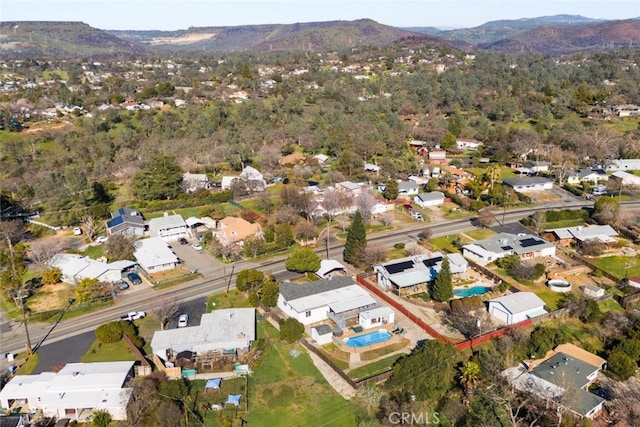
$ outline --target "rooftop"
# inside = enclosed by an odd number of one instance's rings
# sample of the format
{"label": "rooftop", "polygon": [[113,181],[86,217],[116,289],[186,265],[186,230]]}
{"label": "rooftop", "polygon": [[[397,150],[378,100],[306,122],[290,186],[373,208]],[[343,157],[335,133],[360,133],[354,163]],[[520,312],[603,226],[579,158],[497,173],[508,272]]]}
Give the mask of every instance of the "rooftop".
{"label": "rooftop", "polygon": [[518,292],[510,294],[501,297],[489,300],[489,302],[494,302],[499,303],[512,314],[520,313],[522,312],[545,306],[545,302],[532,292]]}

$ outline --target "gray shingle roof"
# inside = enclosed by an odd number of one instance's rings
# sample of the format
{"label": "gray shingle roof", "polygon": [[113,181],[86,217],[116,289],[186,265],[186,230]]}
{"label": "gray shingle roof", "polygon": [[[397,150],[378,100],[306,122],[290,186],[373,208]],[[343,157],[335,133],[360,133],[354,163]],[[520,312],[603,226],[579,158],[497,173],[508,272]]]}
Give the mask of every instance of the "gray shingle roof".
{"label": "gray shingle roof", "polygon": [[323,293],[335,289],[353,285],[355,284],[354,280],[348,276],[339,276],[341,277],[336,277],[324,279],[304,284],[297,284],[289,282],[284,282],[280,284],[279,291],[280,293],[286,301],[291,301],[309,296]]}

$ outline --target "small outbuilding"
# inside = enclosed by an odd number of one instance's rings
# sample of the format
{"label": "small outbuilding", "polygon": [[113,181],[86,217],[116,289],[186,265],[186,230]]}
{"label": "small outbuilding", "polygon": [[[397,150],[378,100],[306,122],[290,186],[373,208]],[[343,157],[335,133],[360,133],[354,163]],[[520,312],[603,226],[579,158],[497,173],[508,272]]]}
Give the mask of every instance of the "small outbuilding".
{"label": "small outbuilding", "polygon": [[311,328],[311,336],[313,340],[315,340],[318,345],[323,345],[331,343],[333,334],[332,328],[326,324],[321,324]]}
{"label": "small outbuilding", "polygon": [[508,325],[515,324],[528,319],[546,314],[545,305],[544,301],[532,292],[518,292],[493,299],[488,301],[488,310],[489,314],[504,322]]}
{"label": "small outbuilding", "polygon": [[584,295],[593,298],[600,298],[604,296],[605,294],[605,290],[595,285],[588,284],[581,288],[584,294]]}

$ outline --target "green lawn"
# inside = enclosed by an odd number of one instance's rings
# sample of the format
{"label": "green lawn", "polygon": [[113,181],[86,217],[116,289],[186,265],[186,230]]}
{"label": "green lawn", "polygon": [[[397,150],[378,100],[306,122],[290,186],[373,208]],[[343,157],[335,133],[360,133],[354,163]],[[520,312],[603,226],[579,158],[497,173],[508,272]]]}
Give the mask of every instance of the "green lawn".
{"label": "green lawn", "polygon": [[81,357],[80,361],[84,363],[95,362],[118,361],[122,361],[137,360],[133,352],[129,348],[124,340],[111,344],[106,344],[99,341],[95,340],[85,355]]}
{"label": "green lawn", "polygon": [[612,298],[611,299],[603,300],[598,302],[599,307],[602,312],[613,311],[624,311],[622,307]]}
{"label": "green lawn", "polygon": [[[632,277],[640,276],[640,258],[636,257],[614,256],[607,257],[591,259],[589,261],[601,269],[621,279],[627,276]],[[626,269],[628,264],[628,270]]]}
{"label": "green lawn", "polygon": [[[429,242],[435,247],[441,250],[445,250],[449,252],[455,253],[459,252],[459,249],[455,247],[452,242],[459,236],[453,235],[443,236],[432,238]],[[468,239],[461,238],[463,244],[471,243],[466,240]]]}
{"label": "green lawn", "polygon": [[244,294],[234,288],[230,290],[228,294],[224,293],[218,293],[211,296],[207,303],[207,312],[217,309],[234,308],[248,308],[252,307],[247,298]]}
{"label": "green lawn", "polygon": [[565,220],[550,222],[544,222],[541,228],[545,230],[559,228],[572,227],[584,225],[584,220],[580,219],[575,219],[571,220]]}
{"label": "green lawn", "polygon": [[389,357],[388,357],[352,370],[348,373],[349,377],[356,381],[358,381],[386,371],[390,370],[394,364],[402,355],[394,355]]}
{"label": "green lawn", "polygon": [[463,233],[475,240],[481,240],[489,238],[497,234],[492,230],[490,229],[476,229]]}
{"label": "green lawn", "polygon": [[564,294],[548,290],[541,290],[533,292],[543,300],[548,308],[555,311],[558,307],[559,302],[562,298]]}

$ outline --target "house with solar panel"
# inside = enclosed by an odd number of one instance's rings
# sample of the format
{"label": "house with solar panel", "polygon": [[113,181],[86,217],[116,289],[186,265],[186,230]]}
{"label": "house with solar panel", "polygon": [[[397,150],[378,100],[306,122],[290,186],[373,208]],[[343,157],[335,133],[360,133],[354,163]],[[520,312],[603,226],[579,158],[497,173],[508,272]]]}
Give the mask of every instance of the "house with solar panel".
{"label": "house with solar panel", "polygon": [[377,276],[377,281],[380,286],[386,290],[390,290],[400,295],[409,295],[422,292],[428,292],[428,285],[435,280],[440,270],[445,257],[449,260],[450,268],[452,274],[466,273],[469,264],[465,258],[459,254],[455,253],[444,255],[438,252],[427,255],[418,255],[395,260],[382,264],[374,266],[374,271]]}
{"label": "house with solar panel", "polygon": [[106,223],[107,234],[112,235],[121,234],[126,236],[135,238],[142,237],[146,230],[145,220],[140,212],[134,209],[128,208],[122,208],[110,213],[111,219]]}
{"label": "house with solar panel", "polygon": [[481,265],[485,265],[498,259],[512,254],[516,254],[522,259],[532,259],[538,257],[551,256],[555,256],[556,250],[555,244],[549,242],[539,237],[529,234],[521,233],[517,235],[509,233],[500,233],[490,238],[482,240],[463,246],[463,256]]}

